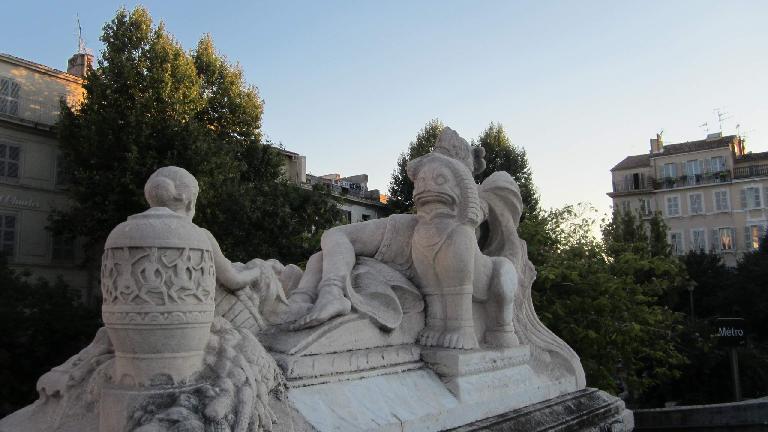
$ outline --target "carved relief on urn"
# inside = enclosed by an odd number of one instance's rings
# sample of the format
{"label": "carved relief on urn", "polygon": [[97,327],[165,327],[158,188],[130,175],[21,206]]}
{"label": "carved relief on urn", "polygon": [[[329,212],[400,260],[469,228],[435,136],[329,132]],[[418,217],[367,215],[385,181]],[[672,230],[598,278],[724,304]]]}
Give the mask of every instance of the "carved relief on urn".
{"label": "carved relief on urn", "polygon": [[111,232],[106,242],[102,260],[101,283],[103,297],[102,316],[115,348],[116,355],[114,381],[119,384],[145,386],[155,383],[185,383],[200,367],[214,314],[215,272],[210,242],[203,231],[186,218],[164,207],[154,207],[142,213],[131,216]]}

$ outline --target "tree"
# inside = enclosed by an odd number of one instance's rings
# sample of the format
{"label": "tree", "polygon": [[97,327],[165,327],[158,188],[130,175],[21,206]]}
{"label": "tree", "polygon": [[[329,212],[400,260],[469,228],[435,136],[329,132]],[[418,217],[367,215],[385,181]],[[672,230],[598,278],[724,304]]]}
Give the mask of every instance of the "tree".
{"label": "tree", "polygon": [[89,343],[100,325],[98,310],[83,305],[72,290],[60,278],[53,283],[44,279],[30,280],[29,275],[17,272],[7,266],[5,258],[0,254],[0,305],[0,418],[34,401],[37,396],[35,382],[44,372],[62,363]]}
{"label": "tree", "polygon": [[525,210],[521,219],[524,221],[526,217],[539,211],[539,198],[533,180],[532,172],[528,163],[526,151],[522,148],[514,145],[508,137],[501,124],[492,122],[480,135],[474,145],[485,149],[486,170],[476,175],[476,180],[480,183],[486,178],[497,171],[507,171],[515,180],[519,186]]}
{"label": "tree", "polygon": [[597,240],[592,234],[596,221],[583,207],[567,207],[546,212],[543,217],[556,242],[557,246],[544,265],[539,266],[534,298],[539,315],[545,323],[579,353],[589,384],[615,393],[622,390],[634,404],[645,401],[647,391],[657,385],[668,382],[677,375],[677,370],[685,359],[676,349],[680,317],[661,303],[665,293],[685,281],[684,271],[674,257],[652,257],[650,246],[639,219],[617,215],[603,227],[603,240]]}
{"label": "tree", "polygon": [[85,77],[85,100],[77,107],[62,106],[59,134],[64,165],[72,173],[68,192],[74,205],[55,214],[51,226],[56,232],[85,237],[87,261],[93,264],[101,252],[101,245],[112,228],[128,216],[146,209],[142,186],[151,173],[161,166],[172,165],[184,167],[198,178],[201,187],[196,222],[212,231],[227,254],[238,261],[258,257],[300,261],[316,249],[318,233],[340,220],[341,214],[332,199],[280,181],[282,161],[278,150],[262,141],[261,126],[263,103],[256,88],[245,83],[242,71],[217,53],[210,36],[205,35],[189,54],[169,34],[162,23],[155,27],[146,9],[138,7],[131,11],[120,9],[113,20],[105,25],[102,37],[104,48],[97,67]]}
{"label": "tree", "polygon": [[393,172],[389,187],[389,197],[387,205],[394,213],[406,213],[412,211],[414,206],[413,197],[413,183],[407,175],[406,168],[408,162],[432,151],[444,126],[442,122],[436,118],[428,122],[418,133],[415,140],[410,142],[407,151],[401,153],[398,159],[396,168]]}

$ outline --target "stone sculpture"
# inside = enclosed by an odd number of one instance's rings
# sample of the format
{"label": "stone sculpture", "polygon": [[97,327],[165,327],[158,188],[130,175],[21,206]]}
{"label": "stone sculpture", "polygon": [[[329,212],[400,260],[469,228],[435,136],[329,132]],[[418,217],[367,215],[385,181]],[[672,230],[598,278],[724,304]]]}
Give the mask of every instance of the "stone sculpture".
{"label": "stone sculpture", "polygon": [[[371,294],[353,289],[351,276],[358,257],[369,257],[398,272],[416,285],[426,301],[426,324],[419,337],[421,345],[469,349],[478,348],[478,334],[491,346],[510,347],[520,343],[519,337],[542,348],[539,356],[548,360],[548,352],[556,353],[563,364],[583,379],[576,354],[540,323],[532,309],[529,288],[536,273],[527,258],[525,244],[515,233],[522,209],[522,202],[517,184],[506,172],[493,173],[482,185],[475,185],[473,175],[485,169],[482,148],[473,148],[452,129],[444,128],[433,152],[409,162],[407,171],[414,184],[415,215],[396,215],[383,219],[337,227],[326,232],[322,239],[322,251],[310,258],[303,278],[289,298],[293,312],[309,311],[291,327],[297,329],[318,325],[335,316],[347,314],[354,309],[369,316],[384,328],[395,328],[400,316],[398,296],[391,290],[380,289]],[[473,317],[473,301],[484,305],[483,317]],[[476,233],[482,225],[487,234],[481,251]]]}
{"label": "stone sculpture", "polygon": [[273,260],[254,259],[244,264],[228,261],[212,234],[192,223],[199,186],[192,175],[179,167],[162,167],[148,179],[144,192],[151,208],[116,227],[107,239],[102,268],[103,316],[105,324],[89,347],[39,379],[40,400],[0,421],[0,431],[209,432],[403,430],[436,431],[467,425],[468,429],[501,422],[511,430],[538,427],[631,429],[631,415],[617,399],[586,386],[578,356],[538,320],[531,301],[531,286],[536,274],[516,229],[523,208],[519,189],[508,173],[496,172],[478,186],[472,176],[484,169],[483,154],[447,127],[441,134],[434,151],[408,163],[408,175],[415,182],[416,213],[331,228],[322,236],[322,249],[308,260],[305,270]]}
{"label": "stone sculpture", "polygon": [[[3,420],[0,430],[105,431],[253,431],[269,428],[276,419],[268,405],[269,394],[282,389],[283,377],[274,361],[257,340],[252,330],[266,327],[262,314],[264,307],[273,308],[283,293],[276,270],[286,270],[279,263],[254,260],[245,265],[231,262],[224,256],[212,234],[192,223],[199,187],[194,177],[185,170],[175,167],[165,167],[156,171],[145,184],[145,195],[151,208],[117,226],[106,241],[102,265],[103,318],[106,326],[90,346],[64,364],[41,377],[38,383],[40,398],[36,403]],[[229,298],[228,307],[213,309]]]}

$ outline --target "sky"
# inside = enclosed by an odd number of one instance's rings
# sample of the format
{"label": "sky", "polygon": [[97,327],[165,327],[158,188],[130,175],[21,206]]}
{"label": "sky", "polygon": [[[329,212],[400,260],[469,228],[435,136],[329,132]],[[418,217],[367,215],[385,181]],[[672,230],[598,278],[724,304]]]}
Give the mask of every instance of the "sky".
{"label": "sky", "polygon": [[203,34],[211,34],[218,50],[243,68],[247,82],[256,86],[265,102],[263,130],[271,140],[307,157],[308,173],[369,174],[369,188],[386,190],[397,158],[430,119],[437,118],[468,140],[476,139],[491,121],[501,123],[514,144],[525,148],[544,208],[587,202],[604,212],[609,211],[610,169],[627,155],[647,153],[650,139],[663,129],[667,144],[705,138],[707,122],[710,133],[721,130],[714,109],[728,113],[722,132],[734,134],[737,123],[747,139],[747,150],[768,151],[768,1],[450,1],[160,1],[74,1],[12,2],[3,7],[4,37],[0,39],[0,51],[63,70],[77,47],[77,19],[79,15],[84,39],[97,57],[102,47],[99,38],[103,24],[113,18],[118,7],[145,6],[185,48],[192,49]]}

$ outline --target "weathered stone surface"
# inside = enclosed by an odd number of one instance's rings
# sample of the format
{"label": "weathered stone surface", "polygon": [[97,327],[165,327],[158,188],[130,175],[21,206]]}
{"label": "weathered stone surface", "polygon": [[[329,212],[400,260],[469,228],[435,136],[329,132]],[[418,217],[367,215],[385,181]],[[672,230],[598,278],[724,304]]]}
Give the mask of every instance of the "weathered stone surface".
{"label": "weathered stone surface", "polygon": [[300,356],[331,353],[387,346],[414,344],[418,335],[424,324],[424,315],[421,311],[404,315],[399,327],[391,331],[383,331],[368,318],[357,314],[351,314],[336,318],[320,326],[310,328],[297,331],[285,331],[278,329],[274,331],[260,334],[259,339],[267,348],[274,352]]}
{"label": "weathered stone surface", "polygon": [[456,396],[429,367],[397,373],[363,378],[355,380],[315,385],[289,389],[288,394],[290,400],[307,422],[320,431],[388,431],[392,430],[421,431],[437,431],[453,428],[539,402],[573,391],[575,383],[549,382],[538,380],[535,384],[516,388],[492,389],[487,387],[487,378],[501,378],[498,371],[472,376],[479,381],[469,401]]}
{"label": "weathered stone surface", "polygon": [[575,392],[566,394],[493,417],[452,429],[453,432],[485,431],[490,432],[516,432],[520,431],[533,432],[555,431],[562,432],[581,431],[608,432],[619,432],[632,431],[634,427],[632,412],[626,409],[623,401],[600,390],[588,388]]}

